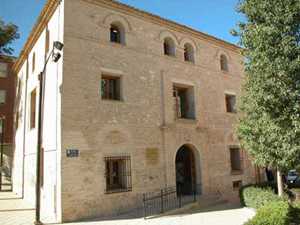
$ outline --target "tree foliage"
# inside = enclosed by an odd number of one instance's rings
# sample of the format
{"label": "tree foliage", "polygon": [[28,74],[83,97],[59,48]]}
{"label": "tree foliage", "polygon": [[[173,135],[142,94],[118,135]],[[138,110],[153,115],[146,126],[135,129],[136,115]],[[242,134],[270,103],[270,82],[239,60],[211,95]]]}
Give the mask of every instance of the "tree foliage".
{"label": "tree foliage", "polygon": [[300,162],[300,45],[300,0],[242,0],[239,4],[238,11],[242,13],[246,16],[246,22],[239,24],[239,29],[237,33],[240,36],[241,44],[244,48],[246,78],[239,106],[241,112],[241,116],[238,127],[238,134],[244,147],[250,154],[258,165],[278,168],[283,171],[289,168],[292,168]]}
{"label": "tree foliage", "polygon": [[13,53],[13,49],[9,46],[13,41],[19,38],[18,27],[15,25],[11,23],[5,24],[5,23],[0,17],[0,54],[6,54],[10,55]]}

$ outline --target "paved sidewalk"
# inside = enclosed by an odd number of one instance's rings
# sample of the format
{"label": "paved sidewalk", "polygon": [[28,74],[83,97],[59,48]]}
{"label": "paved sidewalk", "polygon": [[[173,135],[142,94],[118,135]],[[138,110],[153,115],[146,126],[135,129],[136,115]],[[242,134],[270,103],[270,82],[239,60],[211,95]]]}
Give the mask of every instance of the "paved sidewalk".
{"label": "paved sidewalk", "polygon": [[[68,223],[65,225],[242,225],[255,214],[253,210],[246,208],[237,208],[227,203],[211,207],[204,210],[195,208],[180,214],[169,216],[165,216],[146,220],[142,218],[136,219],[101,221],[96,220],[74,223]],[[35,211],[31,208],[21,199],[10,192],[0,192],[0,225],[33,225]]]}
{"label": "paved sidewalk", "polygon": [[0,224],[3,225],[31,225],[33,220],[34,220],[34,209],[30,207],[21,199],[17,196],[11,192],[0,192]]}

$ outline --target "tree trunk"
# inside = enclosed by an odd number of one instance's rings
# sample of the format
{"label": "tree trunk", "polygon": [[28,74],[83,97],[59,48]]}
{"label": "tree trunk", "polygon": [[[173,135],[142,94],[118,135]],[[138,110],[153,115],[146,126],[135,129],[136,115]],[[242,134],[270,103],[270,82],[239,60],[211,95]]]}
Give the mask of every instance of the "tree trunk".
{"label": "tree trunk", "polygon": [[283,184],[281,171],[278,169],[277,170],[277,182],[278,190],[278,194],[281,198],[283,195]]}

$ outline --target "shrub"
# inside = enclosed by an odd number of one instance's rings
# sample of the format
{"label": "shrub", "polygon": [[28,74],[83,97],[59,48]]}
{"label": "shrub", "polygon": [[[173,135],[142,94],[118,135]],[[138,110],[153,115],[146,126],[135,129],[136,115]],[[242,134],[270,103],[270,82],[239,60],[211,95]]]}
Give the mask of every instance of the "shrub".
{"label": "shrub", "polygon": [[283,199],[276,195],[272,189],[268,187],[264,188],[258,187],[253,185],[249,185],[241,188],[240,193],[241,205],[257,209],[261,207],[270,202],[275,202],[282,201]]}
{"label": "shrub", "polygon": [[290,218],[291,216],[292,220],[295,224],[299,224],[300,218],[300,203],[295,203],[292,208],[290,214]]}
{"label": "shrub", "polygon": [[276,202],[271,202],[258,209],[256,215],[249,221],[244,225],[288,225],[292,222],[291,213],[291,208],[287,202],[283,201],[278,201]]}

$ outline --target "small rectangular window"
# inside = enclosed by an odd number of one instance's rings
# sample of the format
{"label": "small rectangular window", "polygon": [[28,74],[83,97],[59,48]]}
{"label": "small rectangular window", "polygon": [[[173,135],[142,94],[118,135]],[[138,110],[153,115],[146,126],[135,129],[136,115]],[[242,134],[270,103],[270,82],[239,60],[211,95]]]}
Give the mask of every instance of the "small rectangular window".
{"label": "small rectangular window", "polygon": [[32,72],[36,71],[35,70],[35,65],[36,61],[35,57],[35,53],[33,53],[32,58]]}
{"label": "small rectangular window", "polygon": [[102,76],[101,83],[101,95],[102,99],[113,100],[121,100],[120,91],[120,77],[106,76]]}
{"label": "small rectangular window", "polygon": [[0,90],[0,104],[5,104],[6,102],[6,90]]}
{"label": "small rectangular window", "polygon": [[241,172],[242,170],[242,163],[241,150],[237,147],[230,147],[230,153],[231,169],[232,173],[237,172]]}
{"label": "small rectangular window", "polygon": [[105,168],[106,188],[105,192],[108,193],[125,192],[130,191],[132,190],[131,175],[131,165],[130,156],[122,156],[118,157],[105,157]]}
{"label": "small rectangular window", "polygon": [[236,110],[236,96],[234,95],[229,94],[225,94],[226,110],[226,111],[230,113],[234,113],[238,112]]}
{"label": "small rectangular window", "polygon": [[233,190],[239,190],[242,186],[242,181],[240,180],[236,181],[233,181],[232,185],[233,183]]}
{"label": "small rectangular window", "polygon": [[50,32],[48,28],[46,28],[45,43],[45,55],[48,53],[50,44]]}
{"label": "small rectangular window", "polygon": [[194,119],[195,119],[195,113],[194,98],[194,94],[193,87],[183,87],[175,85],[173,87],[173,95],[175,102],[175,113],[177,118]]}
{"label": "small rectangular window", "polygon": [[15,121],[15,125],[16,131],[18,129],[19,125],[19,113],[17,110],[16,115]]}
{"label": "small rectangular window", "polygon": [[30,105],[30,127],[31,129],[35,128],[36,124],[36,89],[35,89],[31,92]]}
{"label": "small rectangular window", "polygon": [[0,77],[4,78],[7,77],[8,67],[7,63],[0,63]]}

